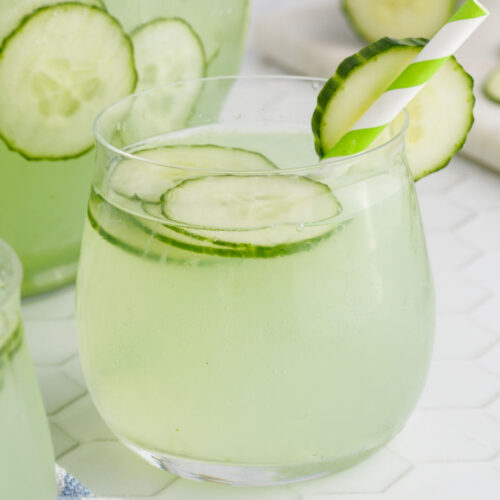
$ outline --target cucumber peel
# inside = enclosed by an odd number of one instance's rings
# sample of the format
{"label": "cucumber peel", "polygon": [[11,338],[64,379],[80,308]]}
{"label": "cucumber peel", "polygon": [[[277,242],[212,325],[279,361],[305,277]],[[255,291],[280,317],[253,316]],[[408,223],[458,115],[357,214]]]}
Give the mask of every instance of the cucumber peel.
{"label": "cucumber peel", "polygon": [[[343,61],[338,68],[336,73],[325,85],[318,97],[318,104],[313,116],[312,123],[317,153],[322,158],[359,119],[363,114],[415,57],[426,43],[425,39],[408,38],[403,40],[383,38]],[[410,121],[406,137],[406,152],[409,165],[415,181],[446,166],[457,151],[461,149],[473,122],[473,108],[474,104],[473,79],[452,56],[407,107]],[[395,123],[404,119],[400,116]]]}
{"label": "cucumber peel", "polygon": [[372,42],[386,36],[398,38],[409,37],[420,37],[431,38],[446,22],[454,11],[457,5],[457,0],[342,0],[342,8],[347,19],[356,33],[365,41]]}
{"label": "cucumber peel", "polygon": [[494,69],[488,76],[486,81],[483,87],[483,91],[486,97],[493,102],[500,104],[500,67]]}

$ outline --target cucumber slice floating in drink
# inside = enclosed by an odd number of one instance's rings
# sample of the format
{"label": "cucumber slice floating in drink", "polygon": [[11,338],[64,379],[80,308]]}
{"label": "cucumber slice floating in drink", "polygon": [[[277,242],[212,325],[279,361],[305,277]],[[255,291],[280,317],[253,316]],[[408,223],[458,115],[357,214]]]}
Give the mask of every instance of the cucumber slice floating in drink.
{"label": "cucumber slice floating in drink", "polygon": [[100,0],[0,0],[0,41],[7,37],[20,23],[24,17],[30,14],[40,7],[46,7],[50,5],[65,3],[77,3],[94,6],[104,9],[104,3]]}
{"label": "cucumber slice floating in drink", "polygon": [[384,36],[399,37],[422,37],[431,38],[448,19],[453,12],[457,4],[457,0],[343,0],[342,5],[347,18],[354,29],[362,38],[369,42],[375,41]]}
{"label": "cucumber slice floating in drink", "polygon": [[483,88],[484,93],[488,99],[496,103],[500,104],[500,68],[495,68],[489,75]]}
{"label": "cucumber slice floating in drink", "polygon": [[[236,248],[242,257],[267,257],[289,254],[304,249],[321,240],[332,233],[335,225],[331,220],[343,210],[328,186],[308,178],[291,175],[250,176],[246,175],[221,175],[188,179],[165,193],[162,199],[162,211],[166,220],[185,225],[183,233],[196,239],[209,241],[214,245]],[[214,247],[213,252],[219,253]]]}
{"label": "cucumber slice floating in drink", "polygon": [[[410,63],[426,43],[424,39],[406,39],[402,40],[383,38],[343,61],[338,68],[336,73],[326,84],[318,96],[318,105],[313,116],[312,124],[318,155],[322,157],[350,130],[364,113]],[[473,122],[474,95],[472,78],[452,56],[407,107],[410,121],[406,137],[406,152],[410,168],[415,180],[446,166],[454,155],[463,145]],[[394,123],[404,120],[402,114]]]}
{"label": "cucumber slice floating in drink", "polygon": [[63,3],[53,6],[40,8],[23,20],[21,24],[4,42],[0,50],[0,135],[10,148],[17,151],[28,159],[47,159],[56,160],[76,157],[91,149],[94,142],[91,123],[98,111],[108,104],[131,93],[135,89],[136,81],[132,44],[117,21],[100,8],[76,3]]}
{"label": "cucumber slice floating in drink", "polygon": [[[133,154],[145,160],[126,158],[117,163],[112,173],[110,181],[112,189],[117,193],[127,198],[136,199],[152,203],[160,202],[161,196],[167,191],[187,178],[201,176],[200,170],[228,172],[252,172],[272,170],[277,169],[276,165],[262,154],[238,148],[232,148],[213,145],[176,145],[138,151]],[[176,166],[198,169],[194,172],[173,167]]]}
{"label": "cucumber slice floating in drink", "polygon": [[204,49],[200,38],[187,22],[179,18],[170,18],[168,19],[158,19],[141,26],[134,31],[131,36],[134,47],[135,60],[139,79],[137,90],[141,90],[177,81],[189,80],[204,77],[206,66]]}

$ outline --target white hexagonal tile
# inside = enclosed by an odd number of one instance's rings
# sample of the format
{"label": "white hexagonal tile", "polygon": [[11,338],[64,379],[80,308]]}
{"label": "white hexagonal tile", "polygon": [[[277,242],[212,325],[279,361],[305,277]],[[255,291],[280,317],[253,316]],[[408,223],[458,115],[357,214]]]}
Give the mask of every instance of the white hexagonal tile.
{"label": "white hexagonal tile", "polygon": [[494,295],[474,310],[473,315],[474,319],[479,323],[492,330],[493,331],[500,333],[500,295]]}
{"label": "white hexagonal tile", "polygon": [[54,422],[70,436],[78,442],[83,443],[95,441],[112,440],[117,439],[109,429],[96,409],[89,395],[87,394],[68,405],[56,414],[52,415],[51,420]]}
{"label": "white hexagonal tile", "polygon": [[60,465],[66,469],[88,488],[97,495],[117,497],[144,497],[153,496],[162,490],[176,478],[167,472],[154,468],[119,442],[97,442],[80,445],[65,455],[60,460]]}
{"label": "white hexagonal tile", "polygon": [[481,355],[498,341],[498,336],[494,333],[484,328],[472,321],[466,316],[462,315],[448,315],[442,314],[437,317],[434,353],[435,359],[472,359]]}
{"label": "white hexagonal tile", "polygon": [[77,355],[62,365],[61,369],[68,377],[72,379],[76,382],[83,387],[87,387],[80,358],[77,353]]}
{"label": "white hexagonal tile", "polygon": [[469,266],[467,268],[464,274],[487,289],[496,293],[500,294],[500,252],[493,253],[489,252],[480,257]]}
{"label": "white hexagonal tile", "polygon": [[500,389],[500,380],[493,375],[483,370],[471,361],[435,361],[432,365],[428,380],[419,406],[428,409],[458,409],[479,408],[489,403]]}
{"label": "white hexagonal tile", "polygon": [[43,321],[25,320],[24,323],[28,341],[32,355],[35,364],[50,365],[57,365],[66,361],[76,354],[78,349],[77,345],[76,334],[73,322],[63,321]]}
{"label": "white hexagonal tile", "polygon": [[433,269],[436,271],[453,271],[462,268],[480,256],[482,252],[461,238],[451,233],[444,232],[440,233],[435,233],[429,233],[427,239],[426,237],[430,261]]}
{"label": "white hexagonal tile", "polygon": [[404,430],[390,443],[390,448],[414,463],[428,462],[475,461],[486,460],[494,457],[500,450],[500,423],[480,410],[475,410],[449,411],[418,411],[411,417]]}
{"label": "white hexagonal tile", "polygon": [[52,367],[42,367],[38,366],[36,369],[37,376],[39,383],[42,397],[46,412],[50,415],[59,411],[68,404],[81,396],[85,393],[85,389],[80,386],[66,376],[60,369]]}
{"label": "white hexagonal tile", "polygon": [[[483,355],[479,361],[479,364],[484,368],[490,372],[500,377],[500,341],[496,345],[485,354]],[[500,380],[499,383],[500,386]]]}
{"label": "white hexagonal tile", "polygon": [[495,173],[489,170],[479,167],[477,167],[473,175],[468,176],[465,180],[450,193],[450,197],[459,203],[478,211],[483,211],[491,209],[500,208],[500,177]]}
{"label": "white hexagonal tile", "polygon": [[438,195],[431,195],[423,194],[419,196],[419,203],[423,221],[424,227],[426,231],[435,231],[452,230],[461,226],[472,219],[474,215],[474,211],[456,204],[445,197]]}
{"label": "white hexagonal tile", "polygon": [[450,164],[445,168],[429,176],[420,179],[416,184],[416,188],[418,193],[432,194],[448,192],[457,188],[458,185],[464,182],[467,177],[467,174],[464,168],[455,157]]}
{"label": "white hexagonal tile", "polygon": [[384,496],[384,500],[498,500],[500,491],[500,475],[492,463],[439,463],[437,464],[422,464],[413,469],[396,483],[390,489]]}
{"label": "white hexagonal tile", "polygon": [[440,313],[462,313],[470,311],[479,306],[491,296],[491,292],[476,284],[456,273],[446,272],[434,272],[434,280],[436,292],[436,299],[437,311]]}
{"label": "white hexagonal tile", "polygon": [[50,422],[50,428],[52,441],[54,449],[54,454],[56,459],[70,450],[77,446],[77,442],[75,441],[69,436],[60,428],[52,422]]}
{"label": "white hexagonal tile", "polygon": [[335,494],[376,493],[384,491],[386,489],[409,470],[411,466],[407,461],[387,449],[384,449],[352,468],[323,478],[303,483],[292,485],[292,489],[299,492],[307,498],[311,495],[322,494]]}
{"label": "white hexagonal tile", "polygon": [[296,492],[286,486],[253,488],[245,487],[232,487],[218,484],[208,483],[203,483],[182,479],[177,479],[174,483],[167,487],[165,491],[154,497],[157,500],[197,500],[201,499],[206,500],[301,500],[301,496]]}
{"label": "white hexagonal tile", "polygon": [[74,316],[75,306],[74,285],[70,285],[60,289],[34,297],[23,299],[22,304],[22,314],[25,319],[36,320],[45,320],[70,319]]}
{"label": "white hexagonal tile", "polygon": [[486,407],[485,410],[488,414],[500,421],[500,395]]}
{"label": "white hexagonal tile", "polygon": [[470,221],[461,228],[459,232],[460,236],[462,237],[479,248],[489,251],[500,251],[500,231],[497,229],[500,228],[500,211],[496,211],[492,212],[486,212],[478,214],[474,219]]}

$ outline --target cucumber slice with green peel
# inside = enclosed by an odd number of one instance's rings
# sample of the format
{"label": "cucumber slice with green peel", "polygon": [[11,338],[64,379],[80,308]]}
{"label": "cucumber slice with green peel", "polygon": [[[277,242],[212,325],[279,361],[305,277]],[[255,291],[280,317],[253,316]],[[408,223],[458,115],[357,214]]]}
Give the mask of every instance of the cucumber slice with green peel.
{"label": "cucumber slice with green peel", "polygon": [[93,148],[92,122],[99,109],[131,93],[137,84],[132,44],[117,21],[100,8],[69,2],[39,9],[24,19],[22,23],[4,42],[0,50],[0,135],[9,147],[29,159],[38,160],[45,159],[56,160],[76,157]]}
{"label": "cucumber slice with green peel", "polygon": [[500,68],[496,68],[491,72],[487,78],[485,85],[484,83],[483,91],[487,98],[496,103],[500,104]]}
{"label": "cucumber slice with green peel", "polygon": [[308,246],[332,233],[334,226],[332,220],[343,210],[328,186],[308,178],[290,175],[274,176],[252,176],[220,175],[186,180],[166,193],[162,198],[162,211],[166,220],[191,226],[182,229],[184,233],[197,239],[208,240],[214,245],[233,247],[239,250],[243,256],[272,256],[293,253]]}
{"label": "cucumber slice with green peel", "polygon": [[206,65],[204,49],[200,38],[187,22],[179,18],[169,18],[167,19],[157,19],[139,27],[131,34],[134,50],[138,79],[137,91],[173,82],[200,78],[205,75]]}
{"label": "cucumber slice with green peel", "polygon": [[[164,193],[187,178],[200,176],[200,170],[228,172],[254,172],[272,170],[277,169],[276,165],[269,160],[262,154],[239,148],[232,148],[213,145],[180,145],[176,146],[167,146],[134,152],[134,155],[143,158],[148,161],[127,158],[117,163],[111,175],[111,188],[119,194],[125,197],[154,203],[159,201]],[[198,169],[194,172],[173,167],[175,166]]]}
{"label": "cucumber slice with green peel", "polygon": [[[0,42],[8,36],[13,31],[14,31],[24,18],[40,7],[45,7],[56,4],[66,3],[68,2],[75,3],[75,0],[4,0],[0,0]],[[104,3],[100,0],[76,0],[78,3],[94,6],[104,9]]]}
{"label": "cucumber slice with green peel", "polygon": [[[399,39],[383,38],[343,61],[338,68],[336,74],[328,81],[318,97],[318,105],[313,115],[312,124],[318,156],[324,157],[343,135],[351,129],[364,113],[412,61],[427,42],[423,39]],[[452,56],[407,107],[410,121],[406,137],[406,152],[409,166],[415,180],[446,166],[454,155],[463,145],[473,122],[474,95],[472,79]],[[401,115],[394,124],[404,119]]]}
{"label": "cucumber slice with green peel", "polygon": [[457,5],[457,0],[342,0],[342,6],[347,18],[354,29],[362,39],[371,42],[386,36],[398,38],[409,37],[421,37],[430,38],[443,26],[454,11]]}

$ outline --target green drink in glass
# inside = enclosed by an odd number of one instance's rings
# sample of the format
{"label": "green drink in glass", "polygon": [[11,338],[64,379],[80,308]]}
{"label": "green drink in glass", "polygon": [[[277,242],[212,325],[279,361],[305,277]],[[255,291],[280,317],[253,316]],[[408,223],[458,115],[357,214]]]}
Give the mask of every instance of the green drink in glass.
{"label": "green drink in glass", "polygon": [[[248,0],[167,0],[106,0],[81,0],[76,2],[48,0],[0,0],[0,198],[2,202],[0,213],[0,236],[10,243],[18,254],[24,266],[23,296],[48,290],[72,281],[75,275],[87,198],[92,177],[93,139],[91,127],[93,118],[102,107],[136,90],[185,79],[197,78],[209,75],[237,73],[243,50],[248,19]],[[178,116],[179,124],[186,117]]]}
{"label": "green drink in glass", "polygon": [[[426,250],[413,184],[404,159],[405,123],[388,133],[377,148],[355,157],[318,163],[309,122],[322,81],[287,78],[225,78],[191,82],[154,89],[126,99],[106,109],[96,121],[97,169],[90,199],[77,286],[77,317],[80,351],[89,388],[102,417],[121,440],[153,464],[185,477],[235,484],[276,484],[314,477],[352,465],[386,444],[401,428],[417,402],[427,374],[433,336],[434,298]],[[231,90],[218,113],[194,113],[187,127],[172,127],[169,117],[151,122],[148,113],[137,113],[177,94],[182,97],[201,84],[206,94],[217,95],[230,84]]]}
{"label": "green drink in glass", "polygon": [[43,500],[54,500],[56,492],[54,460],[48,426],[30,356],[21,323],[19,298],[20,300],[21,266],[14,252],[0,240],[0,444],[0,498],[14,500],[38,499]]}

